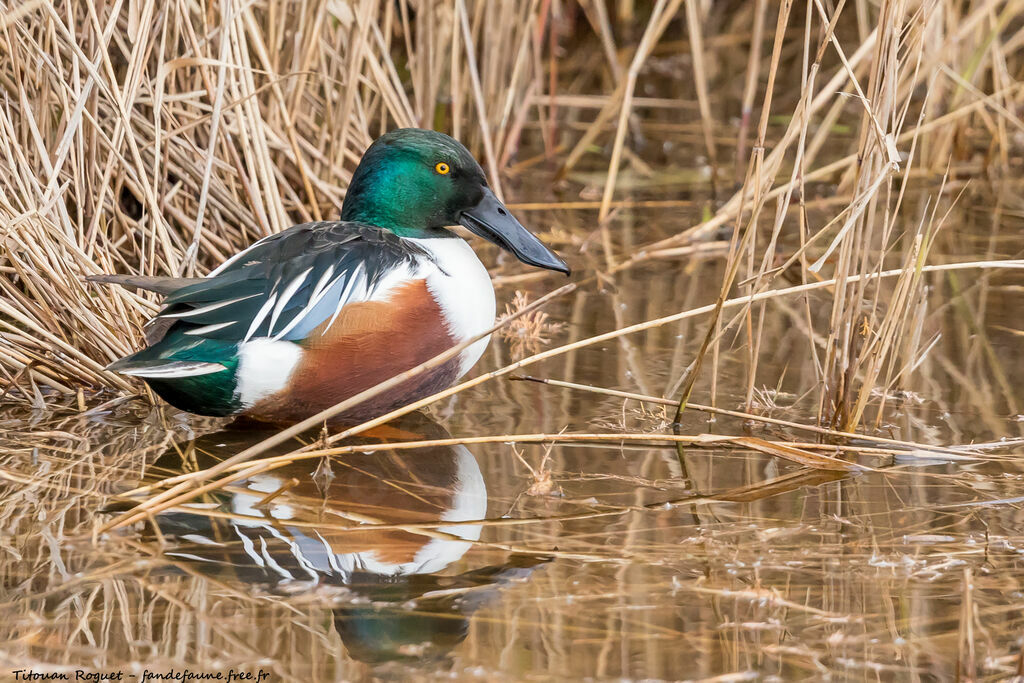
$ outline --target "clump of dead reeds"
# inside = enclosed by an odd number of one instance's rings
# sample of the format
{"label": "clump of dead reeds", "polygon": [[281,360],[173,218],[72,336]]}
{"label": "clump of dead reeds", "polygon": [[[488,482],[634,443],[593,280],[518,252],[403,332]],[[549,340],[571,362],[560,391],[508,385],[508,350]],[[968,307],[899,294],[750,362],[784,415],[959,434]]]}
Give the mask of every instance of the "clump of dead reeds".
{"label": "clump of dead reeds", "polygon": [[202,272],[253,240],[298,222],[336,216],[351,172],[368,142],[383,129],[398,126],[443,127],[474,147],[498,184],[498,156],[508,156],[518,141],[517,108],[540,76],[534,50],[541,16],[529,3],[227,3],[165,6],[152,2],[107,5],[91,2],[0,4],[0,245],[0,375],[16,387],[9,395],[31,397],[32,385],[67,394],[81,384],[130,390],[131,385],[101,368],[138,344],[140,326],[155,308],[148,296],[87,285],[84,276],[104,272],[187,275]]}
{"label": "clump of dead reeds", "polygon": [[[602,2],[341,2],[197,5],[30,3],[0,9],[0,85],[6,94],[0,110],[0,367],[7,399],[38,402],[42,390],[70,394],[81,386],[138,389],[101,368],[132,349],[155,302],[146,295],[86,285],[82,277],[103,272],[186,275],[202,272],[252,240],[300,221],[335,216],[352,169],[371,138],[385,128],[414,125],[441,128],[467,141],[482,158],[495,186],[556,154],[564,178],[581,165],[604,166],[597,208],[601,259],[593,264],[606,282],[653,257],[682,253],[724,227],[725,273],[701,350],[662,393],[685,406],[696,378],[710,372],[715,395],[721,340],[738,333],[747,347],[747,408],[758,386],[776,383],[759,368],[770,301],[807,290],[779,287],[779,278],[825,289],[831,302],[827,326],[815,321],[809,298],[793,299],[789,313],[805,327],[818,386],[817,421],[848,431],[872,417],[870,398],[903,384],[929,347],[922,330],[924,271],[964,172],[1005,173],[1023,123],[1015,112],[1022,95],[1016,76],[1024,32],[1014,21],[1014,3],[884,0],[880,3],[741,2],[727,11],[717,5],[665,0],[613,12]],[[723,198],[700,222],[650,244],[624,244],[613,231],[626,165],[643,175],[656,172],[633,148],[645,137],[643,112],[669,111],[699,132],[708,187]],[[737,45],[744,50],[739,111],[721,111],[708,81],[728,65]],[[901,214],[912,177],[955,178],[935,185],[929,210],[909,222]],[[819,224],[809,220],[805,200],[812,183],[832,182],[833,219]],[[655,80],[667,67],[688,86],[661,97],[641,97],[637,85]],[[546,154],[518,161],[524,131],[533,134]],[[743,179],[731,197],[723,193],[731,177]],[[796,239],[799,248],[782,252],[780,242]],[[631,333],[618,319],[613,338]],[[682,55],[682,67],[656,64]],[[728,298],[747,302],[726,310]]]}
{"label": "clump of dead reeds", "polygon": [[[535,353],[550,342],[551,336],[564,328],[564,323],[551,320],[549,314],[542,310],[537,310],[529,314],[520,316],[512,321],[500,331],[501,336],[509,344],[511,356],[515,359],[521,359],[530,353]],[[530,302],[527,294],[517,290],[512,301],[506,305],[506,316],[511,316],[529,306]]]}

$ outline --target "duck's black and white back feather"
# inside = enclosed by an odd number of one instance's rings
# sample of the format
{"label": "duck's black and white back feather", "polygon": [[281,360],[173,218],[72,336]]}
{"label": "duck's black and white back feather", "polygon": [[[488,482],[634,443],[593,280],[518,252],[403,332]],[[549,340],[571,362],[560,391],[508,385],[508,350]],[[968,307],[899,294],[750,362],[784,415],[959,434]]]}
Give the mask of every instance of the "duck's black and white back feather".
{"label": "duck's black and white back feather", "polygon": [[334,317],[346,304],[367,299],[387,280],[415,270],[417,260],[429,257],[428,253],[412,242],[380,228],[351,222],[320,222],[299,225],[261,240],[233,257],[205,278],[176,290],[165,299],[163,308],[153,321],[153,325],[166,325],[169,320],[186,335],[239,343],[255,338],[294,340],[305,338],[311,330]]}

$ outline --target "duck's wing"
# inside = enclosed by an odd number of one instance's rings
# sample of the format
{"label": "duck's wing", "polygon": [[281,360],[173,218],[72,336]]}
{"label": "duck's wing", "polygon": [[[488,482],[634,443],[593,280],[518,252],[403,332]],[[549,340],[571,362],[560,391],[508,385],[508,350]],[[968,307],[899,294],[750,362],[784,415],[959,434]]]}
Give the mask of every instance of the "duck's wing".
{"label": "duck's wing", "polygon": [[[380,228],[349,222],[320,222],[299,225],[261,240],[230,259],[208,276],[171,292],[164,301],[164,307],[148,326],[149,349],[112,364],[109,369],[145,376],[154,362],[180,360],[177,348],[208,340],[234,346],[256,338],[296,341],[305,338],[315,328],[337,316],[346,304],[367,300],[401,282],[415,277],[420,263],[430,255],[414,244]],[[147,367],[134,367],[144,360]]]}

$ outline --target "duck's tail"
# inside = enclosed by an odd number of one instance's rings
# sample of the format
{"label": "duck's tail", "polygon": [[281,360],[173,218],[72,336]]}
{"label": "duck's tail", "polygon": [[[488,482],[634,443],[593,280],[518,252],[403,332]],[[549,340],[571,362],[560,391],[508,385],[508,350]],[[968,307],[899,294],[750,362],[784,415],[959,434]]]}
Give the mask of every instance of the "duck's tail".
{"label": "duck's tail", "polygon": [[180,289],[200,282],[204,278],[181,278],[165,276],[121,275],[115,274],[87,275],[86,280],[92,282],[112,284],[155,292],[166,296]]}

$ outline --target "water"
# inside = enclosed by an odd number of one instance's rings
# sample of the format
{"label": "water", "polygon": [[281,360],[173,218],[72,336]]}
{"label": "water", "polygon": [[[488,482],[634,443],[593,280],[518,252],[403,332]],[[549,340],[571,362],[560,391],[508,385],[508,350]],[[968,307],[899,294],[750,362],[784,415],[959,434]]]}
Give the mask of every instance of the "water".
{"label": "water", "polygon": [[[275,682],[387,679],[697,679],[728,674],[723,680],[950,680],[958,675],[996,681],[1020,672],[1024,611],[1024,454],[1020,388],[1024,379],[1018,300],[1024,280],[1012,271],[928,274],[926,342],[941,335],[909,383],[877,413],[878,396],[868,413],[874,434],[931,445],[986,443],[972,458],[866,449],[842,454],[870,469],[845,474],[815,471],[734,444],[698,448],[644,443],[472,444],[351,454],[332,461],[328,472],[319,459],[297,461],[205,498],[204,514],[182,510],[98,537],[93,531],[122,507],[115,495],[151,481],[206,466],[260,440],[266,433],[222,431],[224,425],[133,400],[102,406],[112,395],[89,397],[87,412],[49,396],[45,412],[11,404],[2,410],[0,534],[0,661],[7,670],[117,672],[139,676],[144,671],[264,672]],[[671,410],[612,397],[501,379],[478,386],[359,443],[527,433],[594,432],[665,433]],[[548,306],[551,344],[561,344],[713,301],[723,261],[713,254],[647,261],[609,281],[589,284]],[[701,345],[705,318],[694,318],[575,351],[528,368],[531,375],[649,394],[666,392]],[[769,305],[754,406],[764,414],[811,424],[818,406],[808,335],[785,307],[797,301]],[[987,213],[993,188],[966,195],[938,242],[931,262],[1017,256],[1020,225],[1012,214],[994,225]],[[700,199],[688,208],[624,210],[615,221],[618,247],[651,242],[698,220]],[[603,258],[592,209],[544,212],[525,209],[524,222],[571,237],[578,270]],[[682,431],[813,442],[815,434],[688,410]],[[720,407],[741,408],[745,399],[747,349],[732,337],[722,345],[715,400]],[[499,287],[502,304],[520,288],[533,299],[563,283],[553,275]],[[474,373],[495,369],[513,360],[508,343],[496,338]],[[810,300],[817,331],[825,330],[829,299],[817,293]],[[692,400],[711,402],[710,372],[703,372]],[[498,276],[523,271],[502,259]]]}

